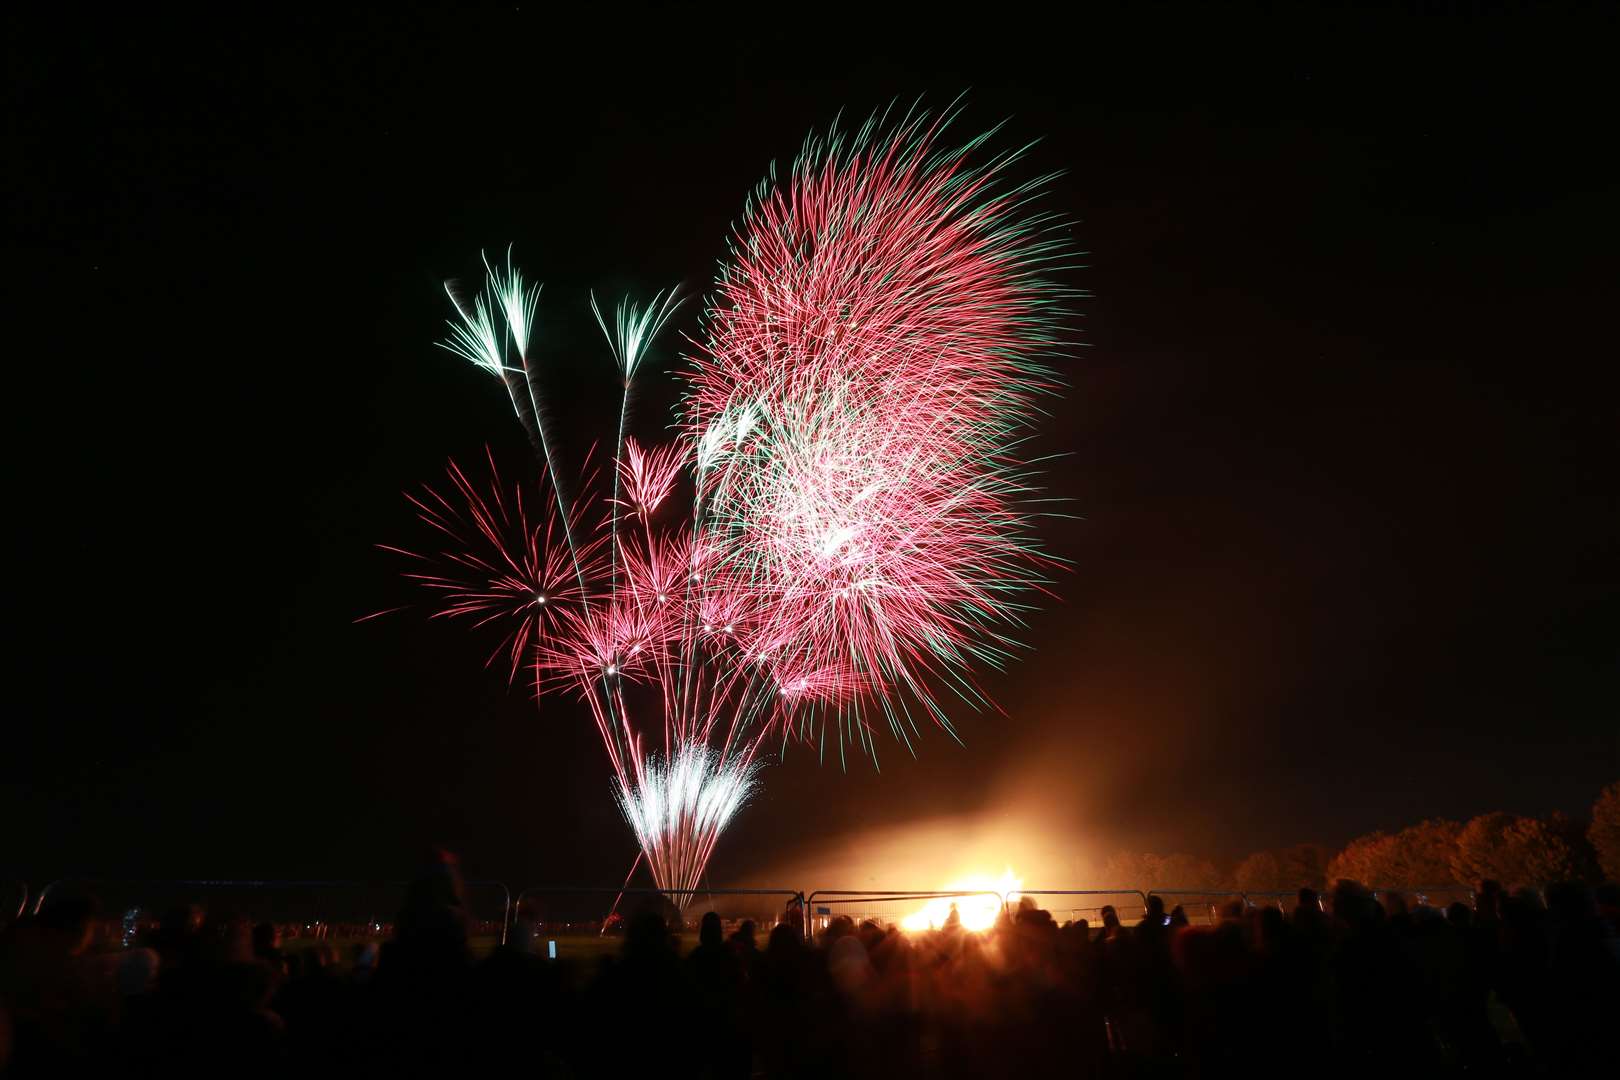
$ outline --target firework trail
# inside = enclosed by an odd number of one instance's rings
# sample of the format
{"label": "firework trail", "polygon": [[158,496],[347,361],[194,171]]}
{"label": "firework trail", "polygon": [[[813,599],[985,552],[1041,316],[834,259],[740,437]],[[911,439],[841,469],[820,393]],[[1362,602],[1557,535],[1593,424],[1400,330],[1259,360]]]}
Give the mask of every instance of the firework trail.
{"label": "firework trail", "polygon": [[[530,344],[539,294],[507,260],[469,301],[450,291],[458,316],[445,347],[501,379],[549,477],[542,518],[495,477],[489,496],[452,465],[455,502],[430,490],[412,501],[446,545],[410,574],[439,597],[438,613],[498,627],[511,679],[528,663],[537,693],[571,692],[587,703],[614,771],[614,793],[660,889],[696,889],[719,835],[756,787],[761,749],[773,738],[877,752],[872,733],[884,726],[910,747],[925,721],[952,731],[943,696],[985,707],[972,668],[1006,663],[1034,593],[1044,588],[1053,561],[1041,553],[1034,525],[1045,509],[1026,443],[1057,380],[1047,363],[1062,347],[1069,291],[1051,280],[1067,253],[1060,221],[1030,204],[1050,178],[1011,180],[1021,150],[978,158],[991,134],[941,149],[954,109],[935,117],[915,109],[808,140],[786,183],[762,183],[735,229],[688,366],[676,443],[646,448],[625,433],[634,379],[650,345],[680,305],[672,291],[642,306],[623,300],[610,321],[590,302],[624,386],[608,495],[570,503],[561,489]],[[692,503],[672,521],[667,509],[676,491],[690,491]]]}

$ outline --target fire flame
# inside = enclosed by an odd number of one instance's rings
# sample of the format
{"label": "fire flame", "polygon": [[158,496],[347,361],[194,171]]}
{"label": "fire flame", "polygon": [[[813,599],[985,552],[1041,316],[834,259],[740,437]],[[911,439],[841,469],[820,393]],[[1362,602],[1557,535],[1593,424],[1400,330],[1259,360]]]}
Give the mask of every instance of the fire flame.
{"label": "fire flame", "polygon": [[1001,912],[1003,902],[1014,902],[1019,899],[1022,881],[1008,866],[999,878],[981,874],[967,876],[941,888],[940,892],[958,892],[972,894],[929,900],[924,907],[901,919],[902,930],[917,932],[943,927],[953,907],[964,930],[979,932],[992,928]]}

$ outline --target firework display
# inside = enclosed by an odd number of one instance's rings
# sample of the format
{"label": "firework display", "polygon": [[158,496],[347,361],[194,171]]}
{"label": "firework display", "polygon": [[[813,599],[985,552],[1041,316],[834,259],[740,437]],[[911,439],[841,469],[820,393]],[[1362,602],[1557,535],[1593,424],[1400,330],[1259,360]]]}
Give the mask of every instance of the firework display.
{"label": "firework display", "polygon": [[1031,206],[1047,179],[1011,180],[1020,151],[985,154],[990,134],[945,148],[952,111],[937,117],[915,110],[809,140],[785,183],[763,182],[736,227],[686,366],[675,442],[645,447],[625,432],[632,390],[649,346],[681,306],[674,292],[616,306],[611,319],[590,302],[625,388],[607,475],[583,478],[568,495],[544,419],[540,349],[531,349],[540,290],[509,264],[489,266],[483,289],[468,298],[447,287],[457,312],[444,346],[500,379],[545,468],[545,490],[527,495],[492,478],[483,486],[452,464],[450,494],[428,489],[412,501],[439,541],[437,550],[409,552],[409,576],[436,596],[435,613],[499,631],[494,655],[513,682],[576,695],[587,704],[608,754],[616,797],[660,889],[696,889],[719,835],[756,787],[764,749],[800,741],[841,756],[853,745],[876,757],[875,733],[886,730],[910,747],[925,724],[952,730],[946,698],[987,706],[972,669],[1009,660],[1023,616],[1052,569],[1033,527],[1045,510],[1028,444],[1044,396],[1058,389],[1049,361],[1062,347],[1068,292],[1051,279],[1066,252],[1060,220]]}

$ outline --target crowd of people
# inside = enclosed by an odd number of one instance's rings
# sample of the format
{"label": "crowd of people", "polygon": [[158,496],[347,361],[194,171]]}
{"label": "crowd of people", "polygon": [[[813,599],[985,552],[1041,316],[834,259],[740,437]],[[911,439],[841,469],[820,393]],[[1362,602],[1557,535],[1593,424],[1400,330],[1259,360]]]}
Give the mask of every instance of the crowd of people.
{"label": "crowd of people", "polygon": [[1423,1070],[1428,1076],[1615,1076],[1620,996],[1620,889],[1571,885],[1509,892],[1485,881],[1473,901],[1438,909],[1342,881],[1323,897],[1304,889],[1290,911],[1232,904],[1213,925],[1196,926],[1154,897],[1128,921],[1111,908],[1064,925],[1026,898],[983,934],[964,930],[955,919],[922,934],[838,917],[807,942],[793,911],[761,939],[751,921],[727,927],[715,913],[704,914],[688,949],[665,908],[630,912],[619,951],[588,963],[547,959],[528,913],[521,911],[507,943],[475,960],[468,911],[451,861],[413,884],[387,941],[354,943],[344,958],[323,942],[285,951],[275,928],[178,909],[143,939],[106,954],[89,950],[97,914],[93,897],[56,897],[0,934],[0,1073],[15,1077],[72,1075],[93,1068],[123,1075],[279,1075],[310,1071],[462,1075],[478,1068],[519,1068],[529,1075],[575,1077],[942,1077],[1363,1074],[1369,1069]]}

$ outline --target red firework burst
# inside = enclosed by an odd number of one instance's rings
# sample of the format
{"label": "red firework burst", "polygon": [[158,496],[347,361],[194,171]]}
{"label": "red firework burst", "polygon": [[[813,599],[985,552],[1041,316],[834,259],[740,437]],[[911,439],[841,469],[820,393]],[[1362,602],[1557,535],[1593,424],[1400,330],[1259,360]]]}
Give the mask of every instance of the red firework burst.
{"label": "red firework burst", "polygon": [[[377,546],[423,567],[402,574],[436,595],[436,607],[431,617],[467,620],[474,629],[492,629],[500,638],[485,664],[507,657],[509,681],[515,682],[518,671],[533,660],[534,652],[557,634],[560,620],[579,613],[587,604],[586,584],[599,575],[605,549],[605,537],[571,551],[554,501],[543,487],[536,493],[542,508],[538,521],[529,518],[535,495],[526,500],[522,484],[504,486],[491,453],[486,449],[489,478],[476,484],[454,460],[446,466],[453,498],[426,484],[420,494],[406,494],[419,516],[444,543],[437,550],[413,551],[388,545]],[[381,611],[357,622],[390,613]]]}
{"label": "red firework burst", "polygon": [[[954,150],[938,146],[953,113],[935,119],[915,112],[809,142],[787,183],[762,188],[736,230],[686,382],[679,442],[649,449],[623,436],[632,381],[653,336],[675,308],[674,297],[617,307],[612,327],[596,312],[625,385],[609,495],[568,504],[553,488],[544,523],[531,528],[517,493],[484,495],[452,465],[455,504],[432,491],[412,502],[452,549],[413,557],[434,566],[408,575],[440,595],[439,613],[503,629],[497,654],[534,665],[537,689],[570,689],[588,704],[615,772],[618,797],[656,880],[664,888],[694,888],[719,833],[753,785],[760,747],[773,730],[813,737],[830,725],[871,752],[874,715],[910,743],[919,713],[949,727],[941,690],[984,705],[971,669],[1008,658],[1031,590],[1043,589],[1049,564],[1036,545],[1037,488],[1024,443],[1038,415],[1037,398],[1057,388],[1047,360],[1062,337],[1064,291],[1048,277],[1067,249],[1057,221],[1028,207],[1042,183],[1008,180],[1017,152],[975,161],[982,137]],[[555,467],[527,345],[538,291],[509,266],[490,270],[488,295],[461,312],[449,347],[500,378],[549,471]],[[672,524],[654,523],[692,463],[691,511]]]}

